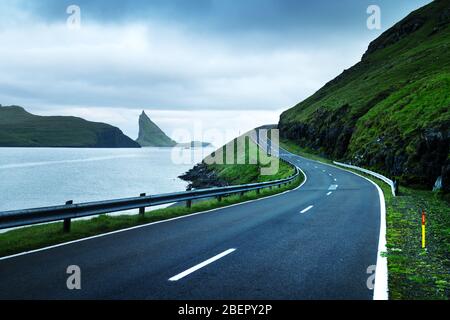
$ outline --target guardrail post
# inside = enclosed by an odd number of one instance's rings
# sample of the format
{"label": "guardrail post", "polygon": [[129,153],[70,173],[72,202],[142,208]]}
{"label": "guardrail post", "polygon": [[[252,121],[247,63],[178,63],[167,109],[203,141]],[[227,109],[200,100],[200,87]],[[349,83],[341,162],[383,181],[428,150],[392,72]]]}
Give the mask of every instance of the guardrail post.
{"label": "guardrail post", "polygon": [[[144,216],[145,214],[146,207],[142,207],[140,208],[139,209],[139,214],[140,216]],[[146,193],[142,193],[141,192],[140,197],[146,197]]]}
{"label": "guardrail post", "polygon": [[220,202],[222,201],[222,196],[217,196],[217,201]]}
{"label": "guardrail post", "polygon": [[394,191],[396,197],[399,193],[399,184],[397,180],[395,178],[393,182],[394,186]]}
{"label": "guardrail post", "polygon": [[[63,226],[63,232],[68,233],[70,232],[71,226],[71,220],[69,217],[68,219],[64,219]],[[73,205],[73,201],[71,200],[66,202],[66,205]]]}
{"label": "guardrail post", "polygon": [[192,200],[187,200],[186,203],[186,207],[190,209],[192,206]]}
{"label": "guardrail post", "polygon": [[257,189],[256,191],[257,195],[260,195],[261,191],[261,189]]}

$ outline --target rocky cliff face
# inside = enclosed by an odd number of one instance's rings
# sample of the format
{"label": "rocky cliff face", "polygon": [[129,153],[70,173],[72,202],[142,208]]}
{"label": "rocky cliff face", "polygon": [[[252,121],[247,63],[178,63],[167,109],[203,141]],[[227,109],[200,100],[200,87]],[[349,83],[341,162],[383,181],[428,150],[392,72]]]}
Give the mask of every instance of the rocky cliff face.
{"label": "rocky cliff face", "polygon": [[449,169],[450,165],[450,54],[450,1],[437,0],[411,14],[371,43],[361,62],[328,83],[315,94],[296,106],[282,114],[279,125],[281,137],[296,141],[300,144],[314,148],[332,158],[371,168],[392,177],[396,177],[405,183],[432,188],[438,177],[442,177],[443,185],[447,191],[450,187]]}
{"label": "rocky cliff face", "polygon": [[172,147],[176,145],[176,142],[171,139],[148,117],[144,111],[143,111],[139,119],[139,136],[136,141],[143,147]]}

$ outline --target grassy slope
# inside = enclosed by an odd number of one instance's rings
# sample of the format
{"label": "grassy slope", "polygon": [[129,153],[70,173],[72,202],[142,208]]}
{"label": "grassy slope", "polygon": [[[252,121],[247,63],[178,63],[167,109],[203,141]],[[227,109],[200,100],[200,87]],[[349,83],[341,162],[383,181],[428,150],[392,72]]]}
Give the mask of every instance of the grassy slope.
{"label": "grassy slope", "polygon": [[74,117],[46,117],[33,115],[27,112],[23,108],[17,107],[0,107],[0,146],[7,147],[97,147],[103,144],[113,147],[115,146],[138,147],[136,143],[122,133],[119,129],[107,124],[87,121],[83,119]]}
{"label": "grassy slope", "polygon": [[[280,193],[296,187],[303,181],[304,177],[300,176],[296,181],[289,185],[284,187],[271,190],[263,189],[259,195],[255,192],[249,192],[243,195],[235,195],[226,197],[219,202],[217,199],[212,199],[194,203],[190,209],[183,206],[179,206],[146,212],[144,217],[138,215],[110,216],[105,215],[89,220],[74,221],[72,224],[72,231],[69,233],[62,233],[62,223],[55,223],[37,226],[28,227],[10,231],[0,235],[0,257],[40,248],[47,246],[87,237],[156,221],[164,220],[189,214],[227,206],[233,204],[256,199]],[[266,177],[260,178],[259,171],[260,166],[256,165],[229,165],[217,168],[221,173],[222,177],[235,184],[263,181],[288,177],[292,175],[295,171],[289,166],[283,163],[281,166],[282,170],[275,176]],[[238,157],[244,158],[249,158],[250,149],[246,148],[245,154],[239,154]],[[249,148],[256,148],[255,144],[251,144]]]}
{"label": "grassy slope", "polygon": [[[421,165],[419,145],[425,130],[430,128],[448,132],[450,121],[450,40],[450,27],[447,21],[438,32],[432,33],[438,24],[444,11],[449,9],[448,1],[439,1],[420,9],[420,17],[428,20],[421,28],[398,41],[378,50],[371,49],[361,62],[329,83],[315,94],[282,115],[280,125],[284,136],[291,139],[296,139],[295,127],[300,124],[312,125],[311,136],[304,132],[304,142],[313,147],[324,151],[335,158],[351,159],[385,172],[397,175],[402,175],[413,182],[428,184],[433,183],[440,169],[438,165],[430,178],[425,164]],[[391,36],[389,32],[377,41],[384,41]],[[395,160],[403,166],[402,171],[395,167]],[[413,13],[408,19],[414,21],[418,13]],[[332,124],[338,122],[337,126],[331,130]],[[443,155],[440,164],[447,159]]]}
{"label": "grassy slope", "polygon": [[[408,188],[401,186],[399,196],[393,197],[389,186],[380,180],[366,176],[375,182],[383,189],[386,201],[387,211],[387,235],[389,282],[390,299],[448,299],[450,295],[450,202],[445,200],[442,194]],[[290,152],[325,163],[331,163],[330,160],[289,140],[283,140],[280,145]],[[427,250],[421,249],[421,215],[418,210],[426,209],[427,215]]]}
{"label": "grassy slope", "polygon": [[[294,174],[294,168],[290,165],[280,161],[278,171],[273,175],[261,175],[261,168],[266,167],[270,160],[270,158],[264,151],[258,152],[259,148],[252,140],[248,139],[246,145],[245,153],[238,151],[236,140],[229,143],[215,152],[219,157],[222,156],[224,160],[223,162],[226,163],[226,146],[234,146],[235,154],[234,159],[234,163],[246,163],[241,165],[229,164],[215,164],[208,166],[217,173],[218,177],[226,181],[231,185],[252,183],[257,182],[263,182],[271,180],[276,180],[286,178]],[[249,163],[257,163],[256,165]]]}

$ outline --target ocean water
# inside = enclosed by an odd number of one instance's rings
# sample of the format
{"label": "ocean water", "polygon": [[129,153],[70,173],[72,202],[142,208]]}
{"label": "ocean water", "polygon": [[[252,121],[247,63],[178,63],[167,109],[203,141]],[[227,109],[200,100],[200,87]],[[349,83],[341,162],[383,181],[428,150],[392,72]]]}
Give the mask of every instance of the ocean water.
{"label": "ocean water", "polygon": [[[178,157],[174,159],[171,148],[112,149],[18,148],[0,148],[0,212],[9,210],[24,209],[65,204],[66,201],[72,200],[77,203],[106,200],[139,196],[140,193],[155,194],[175,192],[185,190],[187,183],[177,177],[190,169],[194,164],[214,150],[210,148],[185,150],[178,150]],[[182,155],[183,161],[179,160]]]}

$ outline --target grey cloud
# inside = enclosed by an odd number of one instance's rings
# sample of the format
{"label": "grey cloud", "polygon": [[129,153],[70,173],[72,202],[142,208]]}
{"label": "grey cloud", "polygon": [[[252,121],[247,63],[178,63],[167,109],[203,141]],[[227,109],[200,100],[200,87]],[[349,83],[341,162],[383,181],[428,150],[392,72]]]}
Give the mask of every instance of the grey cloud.
{"label": "grey cloud", "polygon": [[[13,0],[12,2],[41,19],[46,21],[57,22],[64,19],[65,11],[68,5],[75,4],[82,8],[83,18],[90,22],[113,23],[128,23],[132,21],[146,22],[151,21],[163,21],[188,27],[205,34],[214,33],[228,34],[261,32],[285,36],[305,32],[309,34],[332,33],[343,31],[361,34],[365,32],[365,9],[372,4],[376,4],[382,7],[386,19],[385,23],[389,25],[409,11],[431,1],[429,0],[376,0],[342,0],[338,1],[322,0],[245,0],[241,1],[227,0],[134,0],[128,1],[92,0]],[[12,0],[5,0],[6,4]]]}
{"label": "grey cloud", "polygon": [[[27,104],[56,107],[60,105],[142,108],[146,107],[170,110],[207,109],[265,109],[286,108],[305,98],[326,82],[359,60],[369,41],[379,34],[365,29],[366,7],[373,2],[368,0],[316,1],[281,0],[152,0],[117,1],[95,0],[2,0],[0,4],[0,40],[2,44],[0,51],[0,104]],[[378,0],[387,25],[428,0]],[[66,6],[74,3],[82,7],[83,31],[71,34],[64,27]],[[29,23],[7,23],[25,20]]]}

